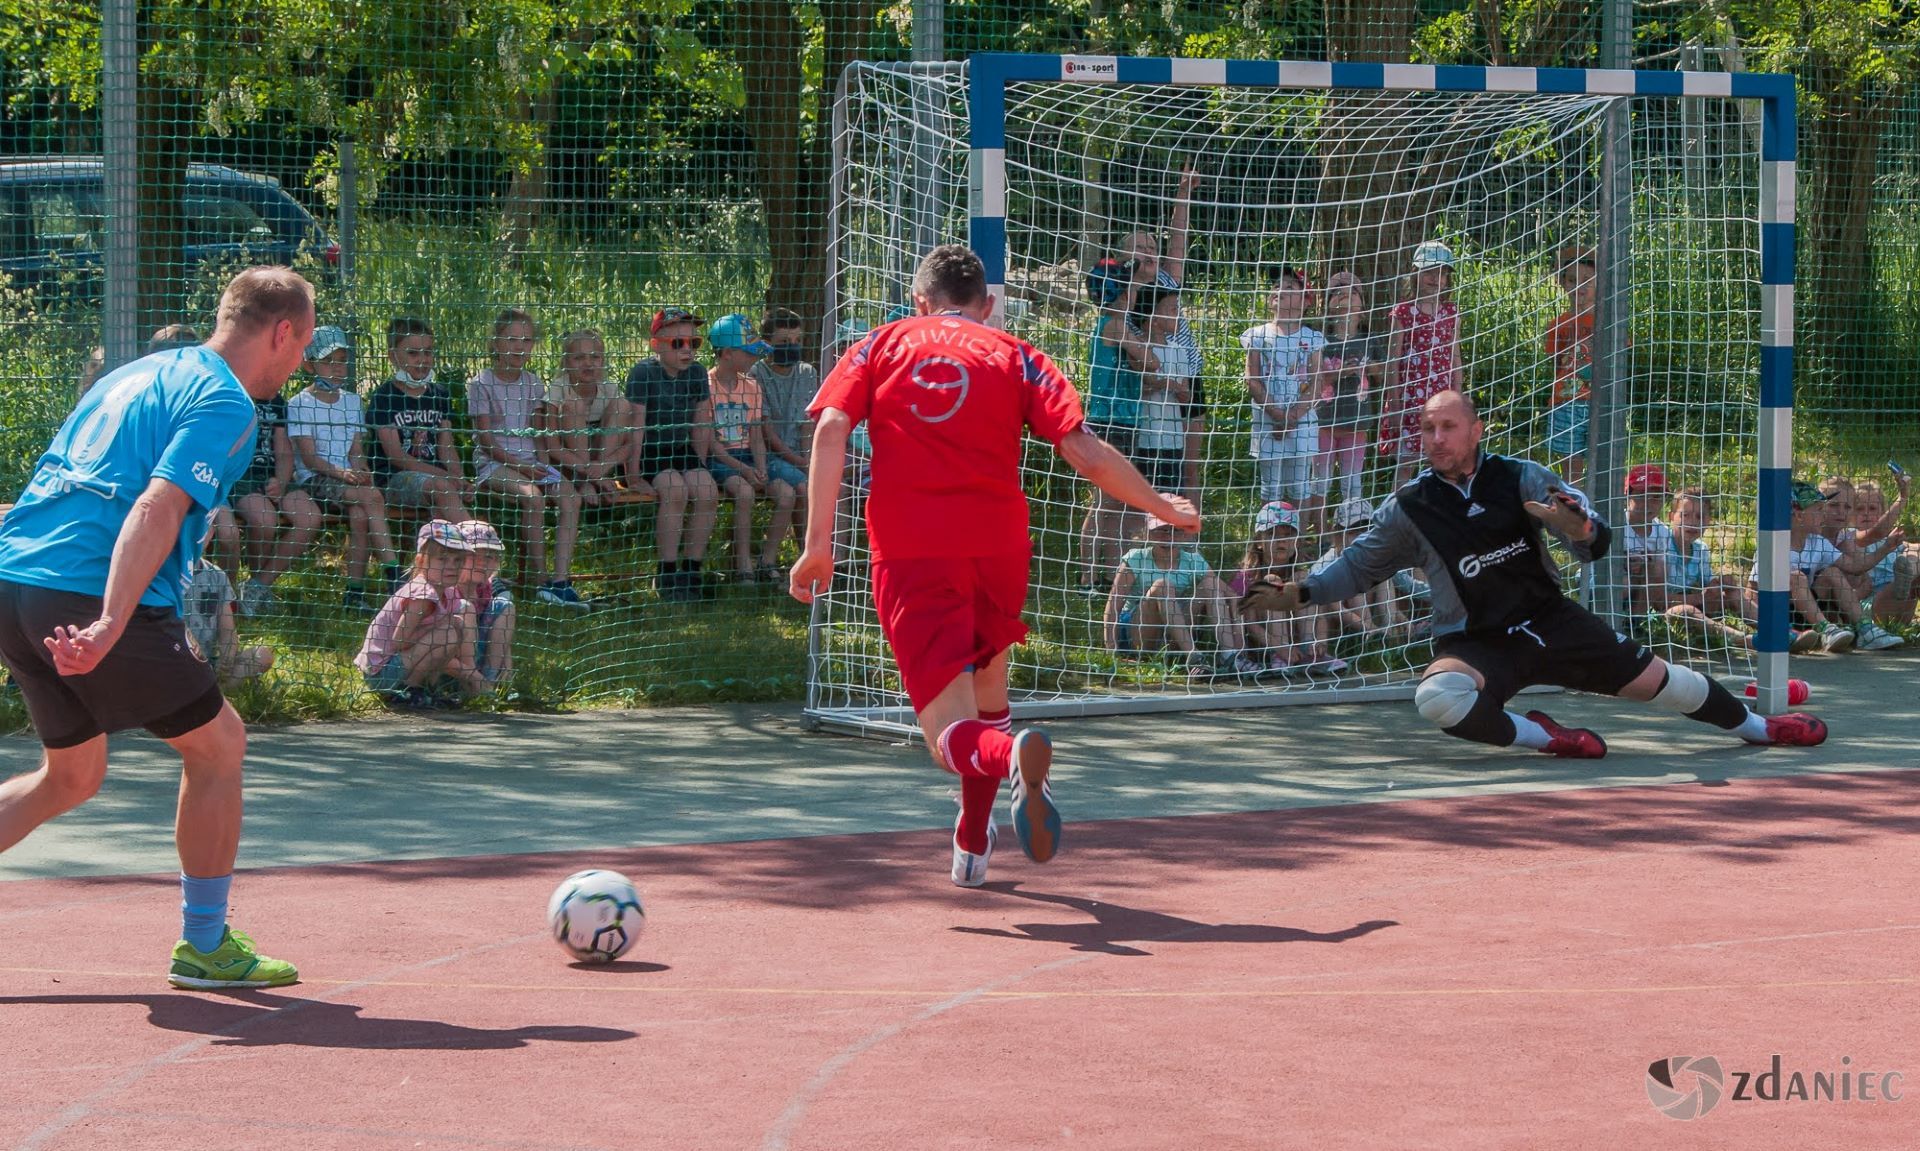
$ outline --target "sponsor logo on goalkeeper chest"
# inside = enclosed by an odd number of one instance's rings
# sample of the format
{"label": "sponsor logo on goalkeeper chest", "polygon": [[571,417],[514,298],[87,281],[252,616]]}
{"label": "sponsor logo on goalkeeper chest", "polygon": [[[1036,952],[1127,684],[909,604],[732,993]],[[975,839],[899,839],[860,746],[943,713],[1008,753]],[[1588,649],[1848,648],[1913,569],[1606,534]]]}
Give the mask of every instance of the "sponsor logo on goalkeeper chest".
{"label": "sponsor logo on goalkeeper chest", "polygon": [[1491,551],[1475,555],[1464,556],[1456,564],[1457,569],[1463,578],[1471,580],[1480,575],[1484,568],[1498,565],[1517,555],[1528,552],[1528,540],[1524,537]]}

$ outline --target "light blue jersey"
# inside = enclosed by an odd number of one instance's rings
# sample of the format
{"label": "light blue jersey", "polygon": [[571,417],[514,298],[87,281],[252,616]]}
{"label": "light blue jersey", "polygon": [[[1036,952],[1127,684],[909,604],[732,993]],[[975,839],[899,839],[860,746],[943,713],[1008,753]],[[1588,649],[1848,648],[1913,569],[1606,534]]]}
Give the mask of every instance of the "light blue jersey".
{"label": "light blue jersey", "polygon": [[55,436],[16,505],[0,525],[0,580],[103,597],[115,545],[133,504],[156,476],[186,491],[194,502],[181,524],[179,540],[139,602],[181,613],[209,515],[251,463],[255,433],[255,404],[222,358],[202,345],[146,356],[102,378],[81,400]]}

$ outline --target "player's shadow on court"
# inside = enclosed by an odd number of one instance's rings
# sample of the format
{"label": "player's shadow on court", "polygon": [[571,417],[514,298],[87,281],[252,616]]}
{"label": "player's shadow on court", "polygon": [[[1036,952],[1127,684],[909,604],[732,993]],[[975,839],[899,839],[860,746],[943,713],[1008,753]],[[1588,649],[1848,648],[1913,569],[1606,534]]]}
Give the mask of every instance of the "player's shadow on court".
{"label": "player's shadow on court", "polygon": [[503,1050],[525,1047],[536,1041],[588,1043],[617,1042],[637,1037],[633,1032],[610,1028],[570,1025],[528,1026],[498,1029],[475,1028],[433,1020],[362,1016],[360,1006],[253,992],[241,992],[212,997],[189,995],[56,995],[0,997],[0,1004],[83,1005],[144,1005],[148,1010],[148,1024],[166,1030],[217,1037],[215,1046],[295,1046],[373,1050]]}
{"label": "player's shadow on court", "polygon": [[1398,921],[1372,920],[1333,933],[1259,924],[1208,924],[1169,915],[1081,897],[1021,890],[1017,883],[988,882],[983,889],[1026,900],[1070,908],[1092,917],[1092,923],[1017,923],[1014,930],[957,926],[950,929],[957,932],[1020,940],[1069,945],[1073,950],[1142,957],[1152,953],[1132,944],[1165,943],[1341,943],[1398,925]]}

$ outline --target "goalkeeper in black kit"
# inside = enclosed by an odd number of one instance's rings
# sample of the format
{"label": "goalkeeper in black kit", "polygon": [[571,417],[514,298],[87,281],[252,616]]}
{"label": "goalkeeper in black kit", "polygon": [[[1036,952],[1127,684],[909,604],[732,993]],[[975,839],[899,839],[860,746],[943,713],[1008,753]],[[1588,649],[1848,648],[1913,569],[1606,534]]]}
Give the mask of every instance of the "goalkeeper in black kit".
{"label": "goalkeeper in black kit", "polygon": [[1564,757],[1600,758],[1607,744],[1592,730],[1563,727],[1539,710],[1515,715],[1505,704],[1528,685],[1550,685],[1640,701],[1719,727],[1752,744],[1818,745],[1826,738],[1826,724],[1809,714],[1759,716],[1717,682],[1689,668],[1668,663],[1561,594],[1558,571],[1546,549],[1541,530],[1552,531],[1582,563],[1604,555],[1612,534],[1581,494],[1543,466],[1481,451],[1484,428],[1471,398],[1449,390],[1428,400],[1420,418],[1427,469],[1385,501],[1368,531],[1320,573],[1292,583],[1270,578],[1243,596],[1241,608],[1286,612],[1304,604],[1338,603],[1411,566],[1424,569],[1431,587],[1435,659],[1426,669],[1414,696],[1420,714],[1453,736],[1502,747],[1517,745]]}

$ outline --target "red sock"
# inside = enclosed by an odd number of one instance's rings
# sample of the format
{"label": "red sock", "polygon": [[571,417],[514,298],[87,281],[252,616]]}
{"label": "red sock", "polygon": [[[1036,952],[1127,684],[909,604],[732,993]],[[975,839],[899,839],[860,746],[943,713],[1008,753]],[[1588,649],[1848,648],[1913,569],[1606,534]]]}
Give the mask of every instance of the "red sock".
{"label": "red sock", "polygon": [[962,777],[983,776],[996,780],[1005,780],[1011,772],[1012,739],[1007,733],[997,730],[980,720],[960,720],[949,726],[940,738],[942,757],[949,769]]}
{"label": "red sock", "polygon": [[987,831],[1001,788],[1001,780],[988,776],[963,776],[961,780],[961,814],[956,833],[957,840],[962,850],[975,854],[983,854],[987,847]]}
{"label": "red sock", "polygon": [[1001,709],[997,711],[981,711],[979,716],[980,720],[996,730],[1005,733],[1011,734],[1012,729],[1010,709]]}

